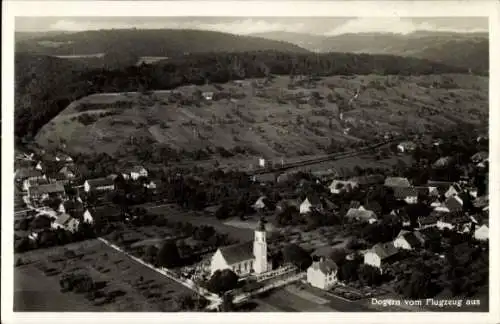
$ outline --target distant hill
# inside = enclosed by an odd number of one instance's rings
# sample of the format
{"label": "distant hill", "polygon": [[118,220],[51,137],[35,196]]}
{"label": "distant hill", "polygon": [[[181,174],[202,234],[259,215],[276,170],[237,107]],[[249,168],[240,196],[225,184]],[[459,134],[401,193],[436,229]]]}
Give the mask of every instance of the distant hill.
{"label": "distant hill", "polygon": [[28,39],[26,37],[16,40],[16,51],[52,55],[83,55],[101,53],[116,53],[131,54],[137,56],[165,56],[169,57],[183,55],[187,53],[214,52],[233,52],[274,50],[284,52],[295,52],[304,53],[308,51],[294,44],[249,36],[239,36],[232,34],[212,31],[192,30],[171,30],[167,29],[155,30],[148,29],[144,30],[136,29],[114,29],[110,30],[87,31],[54,35],[50,35]]}
{"label": "distant hill", "polygon": [[388,54],[402,56],[408,56],[431,60],[461,67],[469,68],[478,73],[487,73],[489,69],[489,42],[487,33],[462,33],[418,31],[407,35],[386,33],[372,33],[344,34],[336,36],[324,36],[282,32],[260,33],[255,36],[276,40],[281,40],[296,44],[312,51],[321,52],[344,52],[378,54]]}

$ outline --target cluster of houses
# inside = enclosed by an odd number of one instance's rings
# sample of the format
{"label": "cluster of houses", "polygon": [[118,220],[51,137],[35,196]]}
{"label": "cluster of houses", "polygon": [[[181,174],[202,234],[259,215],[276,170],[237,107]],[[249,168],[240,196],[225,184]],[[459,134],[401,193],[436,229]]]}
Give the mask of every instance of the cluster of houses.
{"label": "cluster of houses", "polygon": [[[90,209],[81,198],[87,193],[104,193],[115,189],[115,179],[119,176],[114,174],[106,177],[85,180],[80,177],[72,159],[69,155],[62,153],[51,156],[44,154],[43,160],[35,160],[35,154],[20,154],[16,159],[15,182],[21,190],[23,195],[23,200],[30,209],[38,210],[39,215],[46,215],[52,219],[52,229],[62,228],[74,233],[82,223],[94,224],[94,218]],[[125,170],[120,174],[124,180],[137,180],[148,177],[148,171],[142,166],[137,165]],[[57,209],[53,210],[45,206],[50,199],[56,199],[62,201]],[[44,165],[49,163],[55,165],[57,172],[46,172]],[[153,189],[157,186],[152,180],[143,184],[145,188]],[[70,187],[76,190],[76,196],[69,198],[66,190]],[[37,235],[31,235],[34,239]]]}
{"label": "cluster of houses", "polygon": [[[483,212],[488,213],[488,197],[477,197],[477,190],[459,183],[430,181],[426,186],[413,187],[407,179],[403,178],[387,177],[384,182],[384,186],[393,188],[395,198],[404,201],[409,205],[419,203],[421,195],[430,198],[429,212],[418,216],[417,227],[412,227],[404,209],[394,211],[390,214],[400,218],[403,228],[393,241],[375,244],[371,249],[363,251],[364,264],[372,266],[383,272],[386,265],[391,262],[398,255],[401,250],[413,250],[423,248],[427,242],[441,239],[440,231],[449,230],[459,233],[471,233],[474,238],[479,241],[487,241],[489,237],[489,230],[487,219],[482,221],[464,211],[462,195],[469,195],[475,199],[474,203],[476,207],[480,206]],[[314,262],[307,271],[307,280],[313,287],[329,290],[337,281],[338,266],[331,259],[323,257],[319,260]],[[346,214],[347,218],[368,223],[374,223],[378,221],[377,212],[364,207],[358,202],[352,202]],[[353,178],[346,180],[333,180],[329,188],[333,194],[341,194],[361,185]],[[306,198],[301,205],[301,211],[310,208],[311,200]]]}

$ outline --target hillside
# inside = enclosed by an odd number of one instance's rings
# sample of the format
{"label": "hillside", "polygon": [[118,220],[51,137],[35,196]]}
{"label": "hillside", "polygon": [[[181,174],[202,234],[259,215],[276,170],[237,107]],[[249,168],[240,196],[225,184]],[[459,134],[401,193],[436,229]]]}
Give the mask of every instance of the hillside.
{"label": "hillside", "polygon": [[[225,148],[246,155],[263,155],[269,157],[290,156],[325,153],[341,146],[345,147],[360,140],[372,140],[389,132],[400,134],[438,130],[460,123],[467,123],[484,128],[488,122],[488,79],[484,77],[465,75],[393,76],[367,75],[363,76],[337,76],[318,78],[313,82],[297,77],[293,86],[289,86],[290,78],[285,76],[241,82],[232,82],[219,85],[182,86],[173,91],[161,91],[144,93],[112,94],[93,95],[74,102],[49,123],[41,129],[36,138],[37,143],[45,147],[52,148],[65,144],[67,150],[74,152],[104,152],[117,156],[137,156],[150,157],[165,148],[190,151],[205,150],[210,154]],[[201,91],[214,91],[214,101],[203,100]],[[356,89],[361,89],[359,96],[348,108],[344,103],[355,94]]]}
{"label": "hillside", "polygon": [[466,34],[442,32],[434,32],[418,31],[407,35],[384,33],[372,33],[344,34],[336,36],[326,36],[281,32],[276,32],[256,34],[257,36],[275,40],[281,40],[293,43],[316,52],[343,52],[377,54],[388,54],[402,56],[408,56],[431,60],[461,67],[470,68],[475,72],[488,72],[489,42],[487,33],[476,33]]}
{"label": "hillside", "polygon": [[138,57],[147,56],[171,57],[184,55],[188,53],[215,52],[234,52],[274,50],[282,52],[295,52],[304,53],[308,51],[295,45],[284,42],[249,36],[239,36],[227,33],[197,30],[163,30],[115,29],[111,30],[87,31],[65,34],[51,35],[30,40],[23,40],[16,43],[16,51],[22,52],[36,53],[50,55],[91,55],[100,53],[109,54],[122,54],[133,55]]}
{"label": "hillside", "polygon": [[388,56],[377,56],[346,54],[297,54],[274,52],[248,52],[242,53],[195,54],[158,62],[152,65],[130,66],[118,69],[89,69],[87,62],[36,55],[18,54],[15,62],[16,76],[16,126],[15,133],[18,139],[35,134],[41,126],[48,122],[72,101],[85,95],[96,93],[126,91],[170,89],[187,84],[203,84],[207,82],[216,82],[223,83],[233,79],[264,77],[269,74],[309,74],[313,75],[358,74],[420,74],[461,72],[461,70],[440,64],[433,64],[426,61]]}

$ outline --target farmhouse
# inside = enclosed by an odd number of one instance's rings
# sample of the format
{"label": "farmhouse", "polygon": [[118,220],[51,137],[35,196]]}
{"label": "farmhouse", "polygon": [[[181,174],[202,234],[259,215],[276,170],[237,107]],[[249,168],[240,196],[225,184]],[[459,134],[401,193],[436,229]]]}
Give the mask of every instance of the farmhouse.
{"label": "farmhouse", "polygon": [[365,210],[362,206],[358,209],[354,208],[350,208],[346,214],[346,218],[350,219],[348,220],[353,220],[365,222],[372,223],[376,222],[377,218],[376,214],[374,212],[370,210]]}
{"label": "farmhouse", "polygon": [[398,248],[408,250],[413,250],[417,248],[421,247],[424,242],[424,238],[422,236],[418,231],[414,232],[407,231],[402,229],[396,238],[393,243],[396,248]]}
{"label": "farmhouse", "polygon": [[15,171],[15,179],[18,181],[31,180],[46,179],[46,177],[41,171],[34,169],[26,167],[22,167],[24,168],[20,168]]}
{"label": "farmhouse", "polygon": [[37,186],[47,184],[49,183],[46,178],[42,178],[40,179],[25,179],[23,182],[23,190],[26,191],[31,187],[33,186]]}
{"label": "farmhouse", "polygon": [[59,170],[59,174],[60,174],[64,175],[66,179],[71,179],[75,178],[76,174],[76,172],[74,168],[69,166],[65,166]]}
{"label": "farmhouse", "polygon": [[477,164],[478,163],[484,162],[484,161],[488,160],[489,154],[489,153],[485,151],[481,151],[476,153],[471,157],[471,160],[472,162]]}
{"label": "farmhouse", "polygon": [[354,182],[358,184],[358,186],[362,186],[364,187],[371,186],[384,183],[385,177],[382,175],[376,174],[372,174],[374,175],[357,176],[351,178],[346,181]]}
{"label": "farmhouse", "polygon": [[205,100],[213,100],[214,93],[212,92],[203,92],[202,95]]}
{"label": "farmhouse", "polygon": [[301,214],[305,214],[310,212],[314,209],[319,211],[323,209],[322,203],[320,198],[317,196],[312,194],[307,196],[301,204],[299,210]]}
{"label": "farmhouse", "polygon": [[52,224],[52,228],[57,229],[61,228],[67,230],[71,232],[74,232],[78,230],[78,227],[80,223],[76,218],[74,218],[67,214],[60,214],[57,218]]}
{"label": "farmhouse", "polygon": [[254,203],[252,207],[256,210],[262,210],[268,207],[267,204],[267,200],[268,200],[266,196],[260,196],[257,201]]}
{"label": "farmhouse", "polygon": [[454,185],[451,185],[445,193],[444,195],[446,199],[451,197],[456,196],[462,191],[461,187],[457,184],[452,184]]}
{"label": "farmhouse", "polygon": [[394,188],[400,187],[398,188],[407,187],[411,187],[411,184],[407,178],[399,177],[388,177],[385,179],[384,186]]}
{"label": "farmhouse", "polygon": [[382,271],[384,265],[391,261],[398,253],[398,249],[393,245],[393,242],[387,242],[385,243],[379,243],[373,246],[370,250],[365,253],[364,258],[364,263],[380,269]]}
{"label": "farmhouse", "polygon": [[447,166],[453,161],[452,157],[448,156],[444,157],[442,157],[435,161],[433,165],[434,168],[442,168]]}
{"label": "farmhouse", "polygon": [[148,172],[144,167],[140,166],[135,166],[131,168],[130,173],[130,177],[132,180],[136,180],[141,177],[146,177],[148,176]]}
{"label": "farmhouse", "polygon": [[90,179],[85,181],[84,186],[84,191],[86,192],[90,192],[91,190],[100,191],[114,190],[115,186],[113,180],[112,180],[108,178],[98,178],[94,179]]}
{"label": "farmhouse", "polygon": [[416,188],[414,187],[397,187],[393,188],[395,198],[399,200],[404,200],[406,203],[411,204],[416,204],[418,201],[418,192]]}
{"label": "farmhouse", "polygon": [[230,269],[239,275],[246,275],[254,272],[258,274],[263,273],[271,269],[271,263],[268,259],[268,255],[267,246],[265,225],[263,221],[259,221],[254,233],[254,241],[219,248],[212,257],[210,266],[212,275],[216,270]]}
{"label": "farmhouse", "polygon": [[354,181],[333,180],[329,187],[331,193],[334,194],[339,194],[345,192],[349,192],[353,189],[357,187],[358,187],[358,183]]}
{"label": "farmhouse", "polygon": [[65,196],[65,190],[64,186],[60,183],[51,183],[37,186],[33,186],[28,189],[28,197],[31,199],[40,200],[44,200],[50,197],[58,197],[60,198]]}
{"label": "farmhouse", "polygon": [[337,281],[338,266],[334,261],[328,258],[321,258],[320,261],[313,262],[311,266],[307,270],[307,281],[311,286],[325,290],[329,290]]}

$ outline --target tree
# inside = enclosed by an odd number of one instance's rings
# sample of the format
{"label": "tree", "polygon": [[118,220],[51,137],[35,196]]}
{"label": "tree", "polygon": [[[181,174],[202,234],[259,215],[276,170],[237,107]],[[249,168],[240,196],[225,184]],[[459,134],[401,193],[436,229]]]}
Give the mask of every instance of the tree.
{"label": "tree", "polygon": [[211,278],[209,280],[206,285],[208,290],[219,295],[219,296],[223,296],[227,292],[237,287],[238,282],[239,278],[232,270],[228,269],[220,270],[215,271]]}
{"label": "tree", "polygon": [[375,285],[379,285],[382,281],[383,278],[381,273],[379,269],[369,265],[362,265],[358,270],[358,275],[359,279],[363,285],[373,286]]}
{"label": "tree", "polygon": [[306,270],[312,263],[312,259],[308,252],[299,246],[295,244],[288,244],[283,250],[283,257],[285,262],[294,264],[296,266],[301,270]]}
{"label": "tree", "polygon": [[174,267],[179,265],[181,260],[178,249],[174,241],[170,240],[166,240],[168,241],[164,241],[158,252],[157,257],[157,262],[159,266],[168,267]]}

